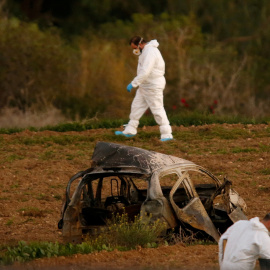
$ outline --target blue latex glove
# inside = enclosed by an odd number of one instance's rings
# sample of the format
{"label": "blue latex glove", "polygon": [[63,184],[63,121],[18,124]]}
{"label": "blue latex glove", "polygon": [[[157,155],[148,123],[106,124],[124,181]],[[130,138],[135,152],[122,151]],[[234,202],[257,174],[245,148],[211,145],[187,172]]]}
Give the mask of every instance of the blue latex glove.
{"label": "blue latex glove", "polygon": [[131,92],[131,91],[133,87],[131,83],[127,86],[127,91],[130,92]]}

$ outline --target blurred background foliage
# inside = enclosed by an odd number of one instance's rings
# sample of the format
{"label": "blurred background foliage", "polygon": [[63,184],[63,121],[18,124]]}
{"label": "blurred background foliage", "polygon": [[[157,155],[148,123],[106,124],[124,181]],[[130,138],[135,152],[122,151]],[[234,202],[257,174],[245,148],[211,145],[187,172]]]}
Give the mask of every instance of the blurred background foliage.
{"label": "blurred background foliage", "polygon": [[24,112],[43,112],[47,110],[56,110],[69,119],[76,120],[100,116],[112,118],[127,117],[134,94],[127,93],[126,86],[136,74],[137,58],[133,54],[128,42],[133,35],[142,35],[146,40],[157,39],[166,64],[165,108],[171,115],[183,111],[207,112],[222,115],[242,115],[254,117],[270,116],[270,49],[270,0],[264,0],[150,0],[146,1],[106,0],[3,0],[0,4],[0,106],[3,114],[5,109],[12,108]]}

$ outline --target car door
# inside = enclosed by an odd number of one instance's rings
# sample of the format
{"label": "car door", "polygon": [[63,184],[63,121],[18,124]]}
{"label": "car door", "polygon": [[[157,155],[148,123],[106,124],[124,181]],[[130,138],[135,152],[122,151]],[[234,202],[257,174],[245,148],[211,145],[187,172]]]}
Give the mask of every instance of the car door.
{"label": "car door", "polygon": [[[179,177],[175,184],[172,188],[169,195],[170,202],[175,212],[178,219],[188,224],[197,229],[202,230],[209,234],[211,236],[217,241],[219,240],[220,236],[214,225],[211,220],[206,211],[200,199],[192,182],[189,177],[188,172],[180,173],[182,172],[178,170],[173,173],[177,173]],[[184,188],[186,194],[188,199],[184,206],[180,206],[176,204],[173,197],[175,193],[180,186]]]}

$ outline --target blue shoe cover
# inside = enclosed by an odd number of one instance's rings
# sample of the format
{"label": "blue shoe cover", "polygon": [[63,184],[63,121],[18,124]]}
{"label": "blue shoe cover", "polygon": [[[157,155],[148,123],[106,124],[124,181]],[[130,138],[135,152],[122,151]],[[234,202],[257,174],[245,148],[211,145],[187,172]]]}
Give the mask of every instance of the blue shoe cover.
{"label": "blue shoe cover", "polygon": [[163,142],[173,140],[173,138],[163,138],[159,140]]}
{"label": "blue shoe cover", "polygon": [[120,135],[130,138],[135,136],[136,135],[129,134],[125,134],[121,131],[115,131],[115,135]]}

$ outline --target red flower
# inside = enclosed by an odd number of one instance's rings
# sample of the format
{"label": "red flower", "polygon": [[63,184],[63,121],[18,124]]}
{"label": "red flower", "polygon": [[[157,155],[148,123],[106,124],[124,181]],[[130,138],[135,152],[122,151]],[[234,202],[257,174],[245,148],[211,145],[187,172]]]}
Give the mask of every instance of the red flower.
{"label": "red flower", "polygon": [[145,115],[149,115],[150,114],[150,110],[148,108],[145,113]]}
{"label": "red flower", "polygon": [[215,113],[214,106],[209,106],[209,109],[212,114],[214,114]]}
{"label": "red flower", "polygon": [[184,104],[186,104],[186,100],[183,98],[182,97],[181,102]]}
{"label": "red flower", "polygon": [[183,97],[181,100],[181,102],[185,107],[189,107],[189,105]]}

